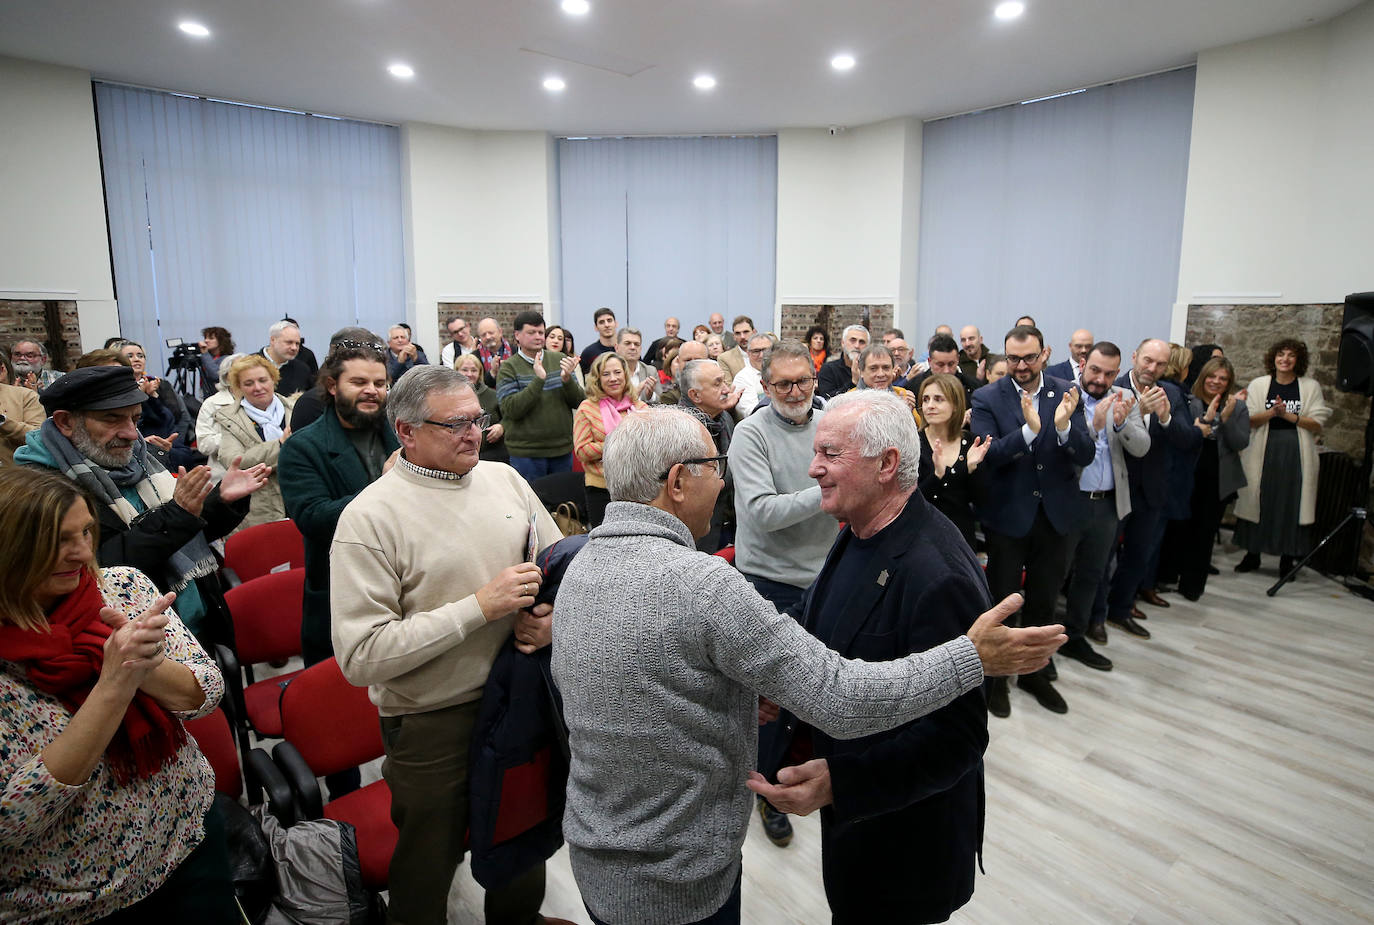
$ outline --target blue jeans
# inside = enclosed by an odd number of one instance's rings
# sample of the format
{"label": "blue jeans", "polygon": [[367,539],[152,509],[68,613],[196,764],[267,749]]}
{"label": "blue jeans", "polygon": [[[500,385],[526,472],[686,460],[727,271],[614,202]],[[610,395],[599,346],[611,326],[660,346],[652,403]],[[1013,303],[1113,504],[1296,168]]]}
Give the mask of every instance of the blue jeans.
{"label": "blue jeans", "polygon": [[[737,875],[733,890],[729,897],[721,908],[709,916],[690,925],[739,925],[741,918],[741,884],[740,875]],[[588,908],[588,913],[595,925],[613,925],[598,918]]]}
{"label": "blue jeans", "polygon": [[572,454],[568,453],[561,456],[549,457],[519,457],[512,455],[510,459],[510,465],[528,482],[532,483],[542,476],[572,471]]}

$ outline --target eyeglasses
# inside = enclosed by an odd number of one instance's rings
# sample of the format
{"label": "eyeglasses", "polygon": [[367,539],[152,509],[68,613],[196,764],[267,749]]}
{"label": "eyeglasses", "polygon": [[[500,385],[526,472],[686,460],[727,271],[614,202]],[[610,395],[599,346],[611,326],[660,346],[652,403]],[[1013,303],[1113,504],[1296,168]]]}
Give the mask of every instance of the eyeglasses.
{"label": "eyeglasses", "polygon": [[26,359],[38,359],[42,356],[41,352],[16,351],[11,352],[12,357]]}
{"label": "eyeglasses", "polygon": [[[725,479],[727,456],[718,456],[701,457],[682,460],[679,464],[687,466],[706,464],[713,464],[718,478]],[[671,466],[658,475],[658,480],[665,480],[670,476]]]}
{"label": "eyeglasses", "polygon": [[804,392],[814,387],[816,381],[816,377],[806,377],[801,379],[786,381],[774,381],[768,383],[769,387],[777,391],[782,394],[789,394],[795,389],[801,392]]}
{"label": "eyeglasses", "polygon": [[490,423],[490,416],[485,414],[473,419],[461,418],[448,422],[443,422],[425,419],[423,423],[442,428],[458,435],[462,435],[469,427],[475,427],[480,431],[485,431]]}
{"label": "eyeglasses", "polygon": [[1022,356],[1007,354],[1005,358],[1009,367],[1013,367],[1021,365],[1032,365],[1041,356],[1041,352],[1036,352],[1038,353]]}
{"label": "eyeglasses", "polygon": [[769,347],[762,347],[760,348],[749,348],[747,352],[750,356],[761,356],[768,352]]}

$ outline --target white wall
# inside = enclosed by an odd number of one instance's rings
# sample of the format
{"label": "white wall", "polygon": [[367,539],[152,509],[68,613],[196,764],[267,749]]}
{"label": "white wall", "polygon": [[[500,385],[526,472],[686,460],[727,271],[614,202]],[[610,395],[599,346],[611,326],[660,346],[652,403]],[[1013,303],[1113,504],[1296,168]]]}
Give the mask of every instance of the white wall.
{"label": "white wall", "polygon": [[[480,132],[412,122],[402,126],[402,158],[407,266],[407,313],[418,340],[432,358],[438,356],[438,302],[539,302],[551,307],[554,284],[551,232],[557,229],[550,162],[554,153],[549,135],[539,132]],[[551,324],[558,318],[555,309],[545,312]]]}
{"label": "white wall", "polygon": [[921,124],[915,119],[899,119],[851,129],[832,136],[827,129],[796,129],[780,131],[778,141],[777,303],[894,303],[899,324],[904,321],[903,308],[914,305],[917,219],[919,215]]}
{"label": "white wall", "polygon": [[1367,3],[1323,25],[1204,52],[1199,57],[1175,330],[1188,303],[1299,303],[1340,301],[1350,291],[1374,288],[1374,108],[1374,3]]}
{"label": "white wall", "polygon": [[118,332],[90,75],[83,71],[0,57],[0,122],[5,132],[5,148],[0,164],[0,299],[77,300],[80,313],[83,349],[93,349]]}

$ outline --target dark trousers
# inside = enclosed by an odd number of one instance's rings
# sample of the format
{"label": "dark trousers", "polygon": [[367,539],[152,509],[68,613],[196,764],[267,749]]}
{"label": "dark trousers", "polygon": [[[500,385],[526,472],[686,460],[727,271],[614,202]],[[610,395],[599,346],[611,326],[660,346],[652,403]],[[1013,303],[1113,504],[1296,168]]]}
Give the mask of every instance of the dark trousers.
{"label": "dark trousers", "polygon": [[609,494],[606,488],[589,485],[585,487],[586,500],[586,523],[589,529],[599,526],[603,522],[607,507],[610,502]]}
{"label": "dark trousers", "polygon": [[[689,925],[739,925],[741,918],[741,876],[737,875],[733,891],[722,907],[713,914]],[[629,925],[629,922],[615,923],[609,923],[595,916],[588,907],[588,913],[595,925]]]}
{"label": "dark trousers", "polygon": [[242,921],[235,898],[223,819],[213,806],[204,819],[205,836],[201,843],[174,869],[168,878],[157,890],[138,902],[99,920],[102,925],[140,925],[157,922],[191,922],[208,925],[236,925]]}
{"label": "dark trousers", "polygon": [[[1066,573],[1069,556],[1068,538],[1056,531],[1046,516],[1042,505],[1037,511],[1035,519],[1026,535],[1021,537],[1011,537],[985,528],[988,556],[987,579],[994,603],[1019,589],[1025,594],[1025,604],[1019,615],[1008,619],[1007,623],[1028,626],[1040,626],[1054,623],[1055,604]],[[1022,582],[1023,568],[1025,574],[1023,587]]]}
{"label": "dark trousers", "polygon": [[568,453],[561,456],[549,457],[522,457],[511,455],[510,464],[526,481],[531,483],[546,475],[572,471],[572,454]]}
{"label": "dark trousers", "polygon": [[1137,507],[1133,498],[1132,513],[1125,523],[1122,543],[1118,553],[1117,570],[1112,580],[1108,601],[1108,613],[1111,618],[1122,618],[1129,616],[1138,592],[1150,567],[1157,540],[1161,538],[1160,529],[1162,510],[1141,505]]}
{"label": "dark trousers", "polygon": [[[392,795],[391,816],[400,833],[389,869],[389,922],[393,925],[444,925],[447,920],[447,897],[457,868],[464,856],[469,810],[468,775],[469,749],[480,703],[474,702],[422,713],[381,717],[382,736],[386,755],[381,769]],[[545,894],[545,870],[542,862],[508,884],[485,894],[485,921],[490,925],[533,925],[540,921],[539,910]]]}
{"label": "dark trousers", "polygon": [[1068,535],[1068,545],[1072,562],[1072,574],[1067,591],[1066,632],[1070,640],[1083,638],[1092,620],[1095,603],[1107,580],[1106,575],[1119,524],[1114,493],[1104,497],[1088,500],[1089,518],[1081,527]]}
{"label": "dark trousers", "polygon": [[1191,519],[1187,523],[1189,528],[1180,541],[1179,592],[1192,597],[1200,597],[1205,591],[1212,554],[1225,503],[1219,496],[1219,465],[1217,451],[1213,441],[1208,441],[1204,445],[1195,473],[1195,483],[1191,503]]}
{"label": "dark trousers", "polygon": [[781,613],[786,613],[796,618],[800,616],[800,606],[807,589],[771,580],[755,574],[742,573],[760,595],[770,602]]}

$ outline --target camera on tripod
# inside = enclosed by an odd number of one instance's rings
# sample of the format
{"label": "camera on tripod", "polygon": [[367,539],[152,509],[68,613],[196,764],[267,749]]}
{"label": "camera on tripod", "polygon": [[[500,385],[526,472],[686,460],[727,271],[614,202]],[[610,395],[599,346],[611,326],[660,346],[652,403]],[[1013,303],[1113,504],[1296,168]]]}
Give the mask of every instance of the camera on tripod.
{"label": "camera on tripod", "polygon": [[194,371],[199,369],[201,351],[198,343],[186,343],[180,338],[167,338],[164,344],[173,351],[168,361],[168,371],[181,369]]}

